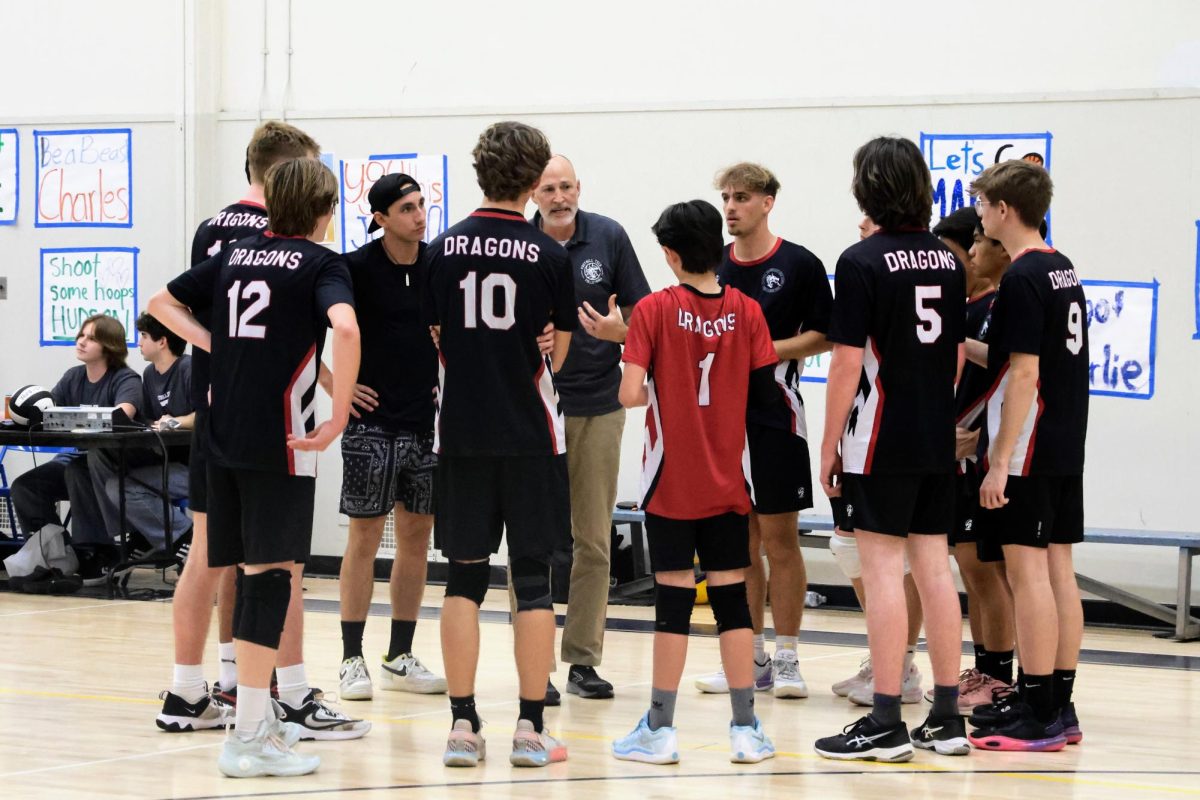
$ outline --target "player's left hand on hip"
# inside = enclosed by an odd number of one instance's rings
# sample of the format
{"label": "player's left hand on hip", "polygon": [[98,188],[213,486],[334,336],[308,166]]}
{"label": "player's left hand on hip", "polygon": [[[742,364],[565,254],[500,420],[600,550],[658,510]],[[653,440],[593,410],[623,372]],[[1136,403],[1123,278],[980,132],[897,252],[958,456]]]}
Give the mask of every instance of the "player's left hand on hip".
{"label": "player's left hand on hip", "polygon": [[290,449],[305,451],[324,451],[342,431],[341,427],[334,425],[330,420],[319,424],[303,438],[299,438],[289,433],[287,439],[287,445]]}

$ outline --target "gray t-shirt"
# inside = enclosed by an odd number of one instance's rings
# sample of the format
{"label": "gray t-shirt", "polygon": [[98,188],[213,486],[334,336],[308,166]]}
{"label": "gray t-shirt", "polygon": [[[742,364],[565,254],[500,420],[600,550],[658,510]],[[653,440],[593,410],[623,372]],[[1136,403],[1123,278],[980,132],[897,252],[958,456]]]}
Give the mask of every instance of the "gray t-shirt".
{"label": "gray t-shirt", "polygon": [[51,391],[55,406],[74,406],[91,405],[113,407],[123,403],[130,403],[135,409],[137,418],[142,417],[144,405],[141,379],[132,369],[125,367],[107,370],[100,380],[93,383],[88,381],[85,365],[78,365],[67,370]]}
{"label": "gray t-shirt", "polygon": [[[577,306],[586,301],[600,313],[607,313],[609,296],[616,293],[618,306],[633,306],[650,291],[639,261],[627,234],[619,223],[605,216],[580,210],[577,214],[575,233],[565,246],[572,264]],[[621,375],[620,367],[621,345],[592,337],[582,327],[574,331],[565,363],[555,378],[563,413],[569,416],[594,416],[613,412],[621,407],[618,398]],[[541,213],[536,213],[531,221],[537,228],[542,226]]]}
{"label": "gray t-shirt", "polygon": [[150,365],[144,370],[142,378],[143,390],[143,399],[142,412],[148,422],[154,422],[166,414],[176,417],[184,416],[191,413],[195,410],[190,394],[191,384],[192,359],[190,355],[184,355],[176,359],[166,372],[160,374],[154,366]]}

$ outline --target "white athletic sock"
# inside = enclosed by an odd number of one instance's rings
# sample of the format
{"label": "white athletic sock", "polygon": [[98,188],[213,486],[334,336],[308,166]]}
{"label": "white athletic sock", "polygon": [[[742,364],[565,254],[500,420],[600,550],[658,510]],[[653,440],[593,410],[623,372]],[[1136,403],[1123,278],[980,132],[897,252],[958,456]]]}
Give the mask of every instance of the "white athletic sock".
{"label": "white athletic sock", "polygon": [[222,690],[229,691],[237,686],[236,648],[235,643],[231,642],[218,642],[219,674],[218,680]]}
{"label": "white athletic sock", "polygon": [[205,696],[206,688],[203,673],[203,664],[191,665],[175,664],[171,692],[189,703],[195,703]]}
{"label": "white athletic sock", "polygon": [[777,650],[784,649],[790,650],[794,652],[797,650],[798,640],[798,636],[784,636],[776,635],[775,640]]}
{"label": "white athletic sock", "polygon": [[284,667],[278,667],[276,671],[278,682],[279,700],[290,707],[297,708],[303,705],[310,690],[306,675],[305,666],[303,662],[292,666]]}
{"label": "white athletic sock", "polygon": [[753,636],[754,652],[754,656],[756,663],[761,663],[766,660],[765,643],[765,635],[760,633]]}
{"label": "white athletic sock", "polygon": [[244,738],[248,738],[255,735],[260,725],[267,717],[270,700],[270,688],[251,688],[243,685],[239,687],[235,719],[235,727],[236,733]]}

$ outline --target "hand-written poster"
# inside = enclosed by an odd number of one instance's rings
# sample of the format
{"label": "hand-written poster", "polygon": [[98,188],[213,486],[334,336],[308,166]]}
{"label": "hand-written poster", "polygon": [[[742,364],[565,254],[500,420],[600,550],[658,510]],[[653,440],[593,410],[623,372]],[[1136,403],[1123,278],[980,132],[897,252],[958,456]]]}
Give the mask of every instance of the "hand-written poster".
{"label": "hand-written poster", "polygon": [[1086,295],[1089,357],[1089,381],[1091,394],[1149,400],[1154,395],[1158,283],[1083,280],[1082,284]]}
{"label": "hand-written poster", "polygon": [[41,346],[72,345],[83,321],[95,314],[105,314],[118,320],[124,326],[128,343],[134,346],[136,342],[135,320],[137,315],[137,270],[138,248],[101,247],[97,248],[45,248],[41,250],[40,290],[41,318],[40,342]]}
{"label": "hand-written poster", "polygon": [[[1023,159],[1051,169],[1052,133],[976,134],[946,134],[921,132],[920,145],[930,170],[933,189],[933,202],[931,226],[963,206],[975,204],[968,192],[971,182],[990,165],[1013,159]],[[1047,213],[1046,222],[1049,229],[1051,215]],[[1047,242],[1052,237],[1048,231]]]}
{"label": "hand-written poster", "polygon": [[[335,214],[329,224],[321,243],[335,252],[342,252],[339,235],[340,227],[338,218]],[[322,152],[318,158],[335,176],[339,176],[339,167],[332,153]]]}
{"label": "hand-written poster", "polygon": [[395,173],[406,173],[420,184],[425,203],[427,223],[425,241],[430,241],[445,231],[448,225],[448,160],[446,155],[407,153],[408,154],[374,155],[365,158],[342,160],[339,167],[340,199],[339,203],[341,252],[352,252],[374,237],[366,232],[373,218],[367,195],[371,187],[384,175]]}
{"label": "hand-written poster", "polygon": [[36,227],[132,227],[132,134],[130,129],[91,129],[86,130],[34,131],[36,170]]}
{"label": "hand-written poster", "polygon": [[19,135],[15,128],[0,129],[0,225],[10,225],[16,222],[19,205]]}
{"label": "hand-written poster", "polygon": [[[813,356],[806,357],[800,379],[802,382],[825,383],[828,376],[829,364],[832,353],[827,351]],[[834,275],[827,275],[831,290],[834,291]]]}

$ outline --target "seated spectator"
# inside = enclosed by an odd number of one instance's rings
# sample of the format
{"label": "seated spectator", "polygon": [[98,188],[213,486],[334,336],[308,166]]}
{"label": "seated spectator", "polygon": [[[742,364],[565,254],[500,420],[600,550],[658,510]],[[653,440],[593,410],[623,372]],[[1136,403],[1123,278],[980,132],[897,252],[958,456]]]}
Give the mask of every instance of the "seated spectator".
{"label": "seated spectator", "polygon": [[[142,376],[144,420],[155,430],[193,429],[194,410],[191,398],[191,356],[182,354],[187,343],[149,314],[142,313],[135,322],[139,334],[139,352],[149,364]],[[161,549],[165,546],[165,530],[162,497],[163,475],[163,452],[156,448],[127,454],[127,470],[125,482],[126,520],[138,550]],[[115,460],[109,451],[96,450],[91,463],[93,477],[102,487],[101,506],[110,532],[119,533],[120,484]],[[188,496],[188,446],[167,447],[167,493],[172,503]],[[170,523],[173,548],[178,548],[192,524],[186,513],[169,503]]]}
{"label": "seated spectator", "polygon": [[[69,500],[71,512],[70,541],[78,548],[111,544],[111,534],[107,529],[89,469],[89,460],[84,452],[75,451],[61,454],[17,477],[11,485],[11,499],[19,522],[24,532],[31,533],[51,523],[62,524],[56,505],[59,501]],[[55,406],[95,405],[120,408],[132,419],[138,417],[143,402],[141,381],[136,373],[126,366],[127,349],[124,327],[115,319],[98,313],[85,320],[76,336],[75,355],[81,364],[66,371],[51,391]],[[84,578],[94,577],[81,567]]]}

